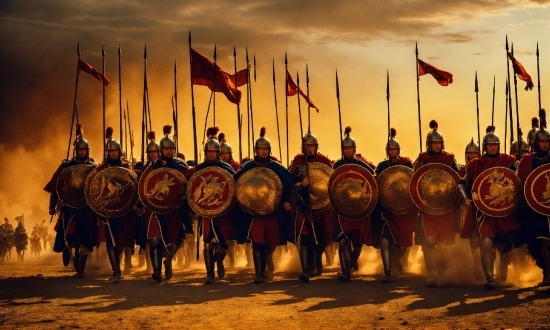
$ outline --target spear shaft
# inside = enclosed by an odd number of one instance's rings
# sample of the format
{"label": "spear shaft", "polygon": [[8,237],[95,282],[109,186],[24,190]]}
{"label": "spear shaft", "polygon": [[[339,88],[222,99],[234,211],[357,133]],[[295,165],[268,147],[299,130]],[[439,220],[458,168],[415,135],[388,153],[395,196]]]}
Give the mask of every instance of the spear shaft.
{"label": "spear shaft", "polygon": [[[247,46],[246,48],[246,52],[247,74],[247,82],[246,86],[247,98],[246,102],[247,106],[247,139],[248,153],[248,157],[250,157],[251,145],[251,130],[250,121],[251,111],[251,107],[250,105],[251,101],[250,92],[251,94],[250,85],[250,77],[249,60]],[[252,137],[252,141],[254,140]]]}
{"label": "spear shaft", "polygon": [[[240,109],[240,105],[241,104],[237,103],[237,114],[239,134],[239,162],[243,161],[242,160],[242,131],[240,126],[241,116]],[[235,86],[237,86],[237,72],[236,53],[236,49],[234,45],[234,69],[235,75],[234,80]]]}
{"label": "spear shaft", "polygon": [[506,34],[506,41],[505,50],[506,48],[507,74],[508,79],[507,82],[507,87],[509,92],[508,96],[508,107],[509,111],[510,127],[510,140],[511,144],[514,141],[513,124],[512,101],[511,92],[511,85],[510,74],[509,61],[508,50],[509,52],[508,39]]}
{"label": "spear shaft", "polygon": [[279,122],[278,111],[277,101],[276,90],[276,83],[275,72],[274,57],[273,59],[272,73],[273,77],[273,83],[274,99],[276,116],[277,130],[278,142],[280,159],[282,163],[282,152],[280,134]]}
{"label": "spear shaft", "polygon": [[286,117],[286,145],[287,165],[287,169],[289,166],[290,159],[289,152],[289,130],[288,103],[288,65],[287,54],[285,51],[285,97]]}
{"label": "spear shaft", "polygon": [[[538,87],[538,98],[539,112],[540,114],[540,109],[542,109],[541,104],[541,93],[540,76],[539,57],[539,52],[538,41],[537,43],[536,53],[537,61],[537,69]],[[539,120],[540,122],[540,117]]]}
{"label": "spear shaft", "polygon": [[300,88],[300,84],[299,73],[297,70],[297,82],[298,92],[297,94],[299,115],[300,128],[301,136],[303,136],[303,126],[302,121],[301,106],[301,102],[300,98],[301,96],[299,92]]}
{"label": "spear shaft", "polygon": [[[514,76],[514,83],[515,95],[516,115],[516,129],[518,140],[517,144],[518,150],[518,160],[521,155],[521,151],[520,136],[519,132],[520,128],[519,117],[519,107],[517,89],[517,77],[515,73]],[[514,51],[513,42],[511,48],[512,58],[514,55]]]}
{"label": "spear shaft", "polygon": [[477,122],[478,143],[478,147],[480,144],[480,130],[479,111],[479,104],[478,95],[479,91],[478,84],[477,72],[476,70],[475,77],[475,85],[476,103]]}
{"label": "spear shaft", "polygon": [[[248,79],[247,79],[250,83],[248,84],[250,101],[250,124],[252,135],[252,141],[255,141],[254,119],[253,112],[253,108],[252,89],[252,85],[250,79],[250,70],[248,67],[248,57],[247,59],[247,69]],[[255,65],[256,65],[255,56],[254,54],[254,80],[256,80]]]}
{"label": "spear shaft", "polygon": [[508,117],[509,101],[508,103],[509,98],[508,79],[506,81],[506,88],[505,92],[506,98],[506,103],[505,122],[505,135],[504,149],[506,152],[507,148],[507,137],[508,127],[507,123]]}
{"label": "spear shaft", "polygon": [[67,154],[66,159],[69,159],[69,156],[72,138],[73,130],[75,115],[76,114],[77,119],[77,123],[78,123],[77,102],[77,95],[78,83],[80,63],[80,50],[79,43],[78,41],[77,48],[77,54],[78,58],[77,62],[76,79],[74,96],[73,109],[71,124],[69,138]]}
{"label": "spear shaft", "polygon": [[[214,75],[213,80],[214,90],[215,92],[216,90],[216,71],[217,63],[216,65],[217,57],[217,47],[215,44],[214,53]],[[216,96],[214,91],[213,97],[213,126],[216,126]]]}
{"label": "spear shaft", "polygon": [[[415,53],[416,55],[416,77],[417,95],[418,115],[419,136],[420,154],[422,153],[422,138],[421,117],[420,97],[419,90],[419,82],[418,61],[418,47],[416,43]],[[419,163],[420,161],[421,157],[419,155]]]}
{"label": "spear shaft", "polygon": [[388,137],[389,140],[390,136],[390,96],[389,77],[389,72],[387,69],[387,85],[386,92],[387,106],[387,110],[388,116],[387,121]]}
{"label": "spear shaft", "polygon": [[[102,84],[103,102],[103,108],[103,131],[104,133],[106,129],[106,113],[105,92],[105,84]],[[105,57],[104,44],[102,44],[102,73],[104,77],[105,75]],[[106,156],[106,143],[104,143],[103,163],[104,162],[105,164]],[[103,137],[103,133],[102,132],[102,135]]]}
{"label": "spear shaft", "polygon": [[[308,66],[306,63],[306,84],[308,103],[308,134],[310,134],[310,113],[309,90],[309,83]],[[310,179],[310,183],[307,187],[308,192],[308,196],[309,214],[311,221],[313,221],[313,215],[311,197],[312,196],[311,191],[311,185],[312,183]],[[307,145],[303,145],[304,150],[303,151],[305,160],[306,172],[306,177],[310,178],[309,177],[309,162],[307,152]],[[316,237],[314,237],[316,242],[317,244],[317,240]],[[298,86],[298,91],[299,89],[299,84]],[[299,96],[299,91],[298,94]]]}
{"label": "spear shaft", "polygon": [[495,89],[496,79],[494,75],[493,93],[492,104],[492,116],[491,125],[494,126],[494,111],[495,95]]}
{"label": "spear shaft", "polygon": [[144,165],[145,163],[146,133],[145,131],[147,126],[147,102],[146,98],[147,84],[146,74],[147,62],[147,55],[146,46],[145,44],[144,51],[144,88],[143,95],[142,118],[142,137],[141,156],[141,160]]}
{"label": "spear shaft", "polygon": [[311,104],[309,100],[310,100],[309,85],[309,77],[308,70],[308,66],[306,63],[306,85],[307,89],[308,105],[308,132],[310,132],[310,108],[311,108],[310,104]]}
{"label": "spear shaft", "polygon": [[339,82],[337,70],[336,71],[336,92],[338,108],[339,124],[340,135],[341,153],[342,158],[344,158],[343,149],[343,144],[342,139],[343,135],[342,130],[342,121],[341,110],[340,99]]}
{"label": "spear shaft", "polygon": [[[118,52],[118,65],[119,85],[119,111],[120,127],[119,125],[120,133],[120,138],[121,146],[123,143],[123,129],[122,110],[123,112],[122,105],[122,91],[121,70],[121,52],[120,45],[119,43]],[[128,151],[126,148],[126,152]]]}
{"label": "spear shaft", "polygon": [[179,136],[178,123],[179,115],[178,111],[177,92],[177,75],[176,60],[174,63],[174,88],[173,103],[175,103],[175,116],[174,120],[175,124],[175,137],[176,151],[176,155],[179,151]]}
{"label": "spear shaft", "polygon": [[[195,164],[198,164],[198,153],[197,138],[196,121],[196,117],[194,99],[193,71],[192,50],[191,46],[192,44],[191,35],[191,31],[189,31],[188,43],[189,45],[190,70],[191,93],[192,109],[193,136],[194,146],[194,158]],[[199,260],[199,252],[200,238],[202,231],[202,217],[199,217],[197,229],[196,248],[196,259]]]}

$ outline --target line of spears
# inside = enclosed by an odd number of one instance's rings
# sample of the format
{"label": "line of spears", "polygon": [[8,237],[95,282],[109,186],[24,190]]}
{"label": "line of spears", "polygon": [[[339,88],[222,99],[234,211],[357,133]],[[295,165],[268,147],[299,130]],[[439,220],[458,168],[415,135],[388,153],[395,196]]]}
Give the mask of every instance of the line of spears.
{"label": "line of spears", "polygon": [[[225,277],[224,260],[234,243],[249,245],[255,270],[254,284],[273,280],[275,247],[296,244],[302,270],[298,278],[303,282],[323,273],[323,254],[332,243],[337,243],[341,269],[337,280],[348,283],[359,268],[358,262],[363,244],[379,248],[384,271],[382,282],[392,282],[392,267],[402,268],[401,261],[414,244],[422,246],[429,287],[439,286],[438,246],[454,243],[456,234],[470,240],[474,259],[483,269],[487,290],[495,287],[494,262],[498,251],[500,281],[506,281],[513,249],[524,245],[543,272],[543,285],[550,285],[550,236],[548,217],[550,213],[550,133],[546,128],[546,113],[540,106],[540,80],[539,85],[539,117],[534,117],[525,142],[517,120],[517,140],[512,142],[509,155],[503,151],[494,125],[487,126],[485,137],[480,138],[478,106],[478,144],[471,140],[465,148],[466,165],[459,166],[453,154],[445,150],[444,138],[436,121],[432,120],[424,142],[420,122],[419,76],[430,73],[443,87],[452,83],[452,75],[420,60],[416,48],[418,107],[420,151],[415,161],[402,155],[395,129],[390,127],[389,104],[389,73],[387,82],[388,132],[386,159],[376,165],[360,155],[350,126],[342,128],[338,74],[336,80],[341,142],[341,158],[335,161],[320,153],[318,140],[311,130],[310,109],[315,106],[309,96],[309,75],[306,67],[306,93],[302,91],[287,71],[287,124],[288,120],[288,96],[298,95],[308,103],[307,134],[301,133],[301,150],[286,167],[275,157],[264,126],[254,141],[252,157],[242,157],[240,99],[239,88],[250,81],[250,66],[231,75],[212,62],[193,50],[189,33],[192,113],[194,136],[194,160],[187,162],[178,149],[176,85],[174,90],[173,125],[164,125],[162,138],[158,143],[152,129],[145,70],[144,81],[141,162],[125,160],[122,145],[122,110],[120,121],[120,140],[114,139],[112,127],[105,128],[103,162],[98,165],[89,156],[90,148],[79,121],[75,98],[68,155],[73,144],[73,157],[60,165],[44,189],[51,194],[49,209],[51,216],[58,214],[54,251],[63,253],[64,264],[72,255],[77,277],[83,277],[87,256],[99,243],[105,243],[115,284],[121,281],[120,256],[124,249],[138,244],[141,251],[149,251],[154,280],[161,283],[164,264],[164,279],[172,279],[172,261],[180,246],[196,237],[197,260],[201,235],[207,284],[215,283],[215,269],[219,278]],[[193,88],[194,84],[209,86],[215,103],[215,92],[221,92],[236,105],[239,124],[239,161],[234,160],[232,147],[216,126],[208,128],[202,145],[204,161],[199,163]],[[516,115],[518,119],[517,77],[534,86],[525,70],[509,50],[506,37],[507,63],[513,62],[516,97]],[[103,81],[103,92],[109,80],[82,60],[79,53],[78,72],[84,71]],[[509,77],[507,83],[507,113],[513,121]],[[251,107],[251,89],[247,87],[247,111],[254,133]],[[72,131],[76,117],[76,137],[73,142]],[[479,93],[476,73],[475,83],[476,101]]]}

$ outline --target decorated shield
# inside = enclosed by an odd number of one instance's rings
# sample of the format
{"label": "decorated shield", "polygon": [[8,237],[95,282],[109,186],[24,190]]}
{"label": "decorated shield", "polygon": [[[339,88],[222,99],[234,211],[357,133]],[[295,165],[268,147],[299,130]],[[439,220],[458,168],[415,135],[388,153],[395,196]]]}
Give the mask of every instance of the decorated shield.
{"label": "decorated shield", "polygon": [[484,214],[494,217],[503,217],[512,214],[518,207],[521,195],[521,181],[518,175],[513,171],[504,167],[494,167],[485,170],[478,175],[473,184],[472,191],[472,200],[475,206]]}
{"label": "decorated shield", "polygon": [[91,172],[86,182],[85,191],[86,200],[94,212],[104,217],[113,218],[121,217],[130,211],[136,204],[138,197],[138,187],[137,176],[133,171],[120,167],[109,167],[96,171],[99,167]]}
{"label": "decorated shield", "polygon": [[354,164],[348,164],[340,167],[335,170],[330,177],[328,184],[328,189],[330,202],[336,213],[350,220],[359,220],[369,215],[375,207],[378,199],[378,189],[376,181],[371,173],[362,166]]}
{"label": "decorated shield", "polygon": [[267,215],[275,211],[280,203],[283,188],[281,180],[274,171],[264,167],[257,167],[243,173],[236,183],[236,197],[238,205],[247,213],[259,217]]}
{"label": "decorated shield", "polygon": [[[330,167],[322,163],[315,162],[308,163],[309,168],[310,190],[310,200],[313,213],[319,213],[329,209],[331,206],[328,189],[328,182],[334,170]],[[298,175],[302,178],[306,177],[306,166],[303,165],[298,168]]]}
{"label": "decorated shield", "polygon": [[194,212],[202,216],[211,218],[221,216],[229,212],[235,203],[236,185],[232,176],[227,170],[216,166],[210,166],[195,173],[190,180],[187,189],[187,197],[189,205]]}
{"label": "decorated shield", "polygon": [[185,198],[187,182],[183,174],[175,169],[164,167],[155,169],[150,165],[141,176],[138,188],[138,194],[141,202],[146,208],[156,213],[164,214],[173,212],[178,210]]}
{"label": "decorated shield", "polygon": [[440,163],[430,163],[419,168],[412,176],[409,188],[410,195],[415,205],[424,212],[431,215],[444,215],[454,210],[460,204],[460,197],[457,191],[457,184],[460,178],[458,174],[450,167]]}
{"label": "decorated shield", "polygon": [[545,164],[532,171],[524,182],[524,197],[530,207],[537,212],[543,215],[550,216],[550,164]]}
{"label": "decorated shield", "polygon": [[86,182],[88,176],[96,166],[87,164],[80,164],[65,168],[60,174],[56,184],[56,188],[57,194],[62,203],[70,207],[79,209],[87,206],[84,190]]}
{"label": "decorated shield", "polygon": [[377,180],[379,193],[379,201],[384,210],[394,215],[406,215],[417,209],[411,197],[409,190],[411,179],[414,173],[412,169],[406,166],[398,165],[394,165],[384,170],[377,176]]}

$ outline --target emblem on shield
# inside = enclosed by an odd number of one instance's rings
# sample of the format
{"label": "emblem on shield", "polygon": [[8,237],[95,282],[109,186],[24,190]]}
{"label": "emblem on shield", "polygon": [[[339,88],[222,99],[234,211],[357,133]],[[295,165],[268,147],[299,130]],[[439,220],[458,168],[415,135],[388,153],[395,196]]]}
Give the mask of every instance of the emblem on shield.
{"label": "emblem on shield", "polygon": [[521,182],[516,173],[509,169],[504,167],[496,167],[487,169],[479,174],[475,180],[472,189],[472,199],[476,207],[484,214],[494,217],[503,217],[512,214],[517,208],[521,194]]}
{"label": "emblem on shield", "polygon": [[164,214],[174,212],[180,208],[185,198],[187,181],[182,173],[175,169],[164,167],[155,169],[151,166],[145,170],[140,179],[138,192],[140,200],[146,208],[156,213]]}
{"label": "emblem on shield", "polygon": [[191,209],[201,216],[210,217],[218,217],[223,215],[230,211],[235,202],[236,186],[235,182],[231,174],[224,169],[216,166],[210,166],[195,173],[189,182],[187,189],[188,201]]}
{"label": "emblem on shield", "polygon": [[66,205],[73,208],[83,208],[87,206],[84,189],[85,188],[86,180],[88,176],[96,166],[87,164],[80,164],[65,168],[61,173],[56,184],[56,188],[59,199]]}
{"label": "emblem on shield", "polygon": [[422,166],[413,174],[409,188],[410,194],[414,203],[419,209],[428,214],[435,215],[443,215],[452,211],[457,208],[461,201],[457,189],[457,184],[460,178],[458,174],[450,167],[439,163],[431,163]]}

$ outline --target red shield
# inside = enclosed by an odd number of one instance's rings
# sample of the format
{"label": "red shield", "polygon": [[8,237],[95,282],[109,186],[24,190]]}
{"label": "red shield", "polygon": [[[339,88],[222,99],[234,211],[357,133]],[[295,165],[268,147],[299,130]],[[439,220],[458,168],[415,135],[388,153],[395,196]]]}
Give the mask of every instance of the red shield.
{"label": "red shield", "polygon": [[484,170],[475,180],[472,189],[472,199],[476,207],[483,213],[489,216],[496,217],[505,217],[515,212],[519,203],[521,195],[521,180],[515,172],[505,167],[494,167]]}
{"label": "red shield", "polygon": [[87,177],[95,167],[94,165],[79,164],[81,165],[76,165],[65,168],[61,173],[57,181],[56,190],[59,198],[64,204],[73,208],[83,208],[87,206],[84,190]]}
{"label": "red shield", "polygon": [[180,208],[185,198],[187,182],[183,174],[175,169],[164,167],[155,169],[150,165],[144,172],[140,178],[138,192],[140,200],[146,208],[156,213],[164,214],[174,212]]}
{"label": "red shield", "polygon": [[424,212],[431,215],[444,215],[454,210],[460,204],[460,197],[457,192],[457,184],[460,178],[458,174],[451,167],[438,163],[431,163],[422,166],[413,174],[409,188],[410,194],[415,205]]}
{"label": "red shield", "polygon": [[531,172],[525,181],[524,186],[524,193],[525,199],[530,207],[537,212],[543,215],[550,216],[550,164],[546,164],[537,168]]}
{"label": "red shield", "polygon": [[378,199],[378,189],[376,181],[371,173],[362,166],[354,164],[348,164],[337,168],[331,175],[328,184],[329,198],[332,206],[336,212],[338,214],[349,220],[357,220],[365,218],[373,211]]}
{"label": "red shield", "polygon": [[210,166],[195,173],[190,180],[187,189],[187,196],[189,205],[194,212],[202,216],[211,218],[221,216],[229,212],[235,203],[236,189],[236,184],[231,174],[223,168],[216,166]]}

